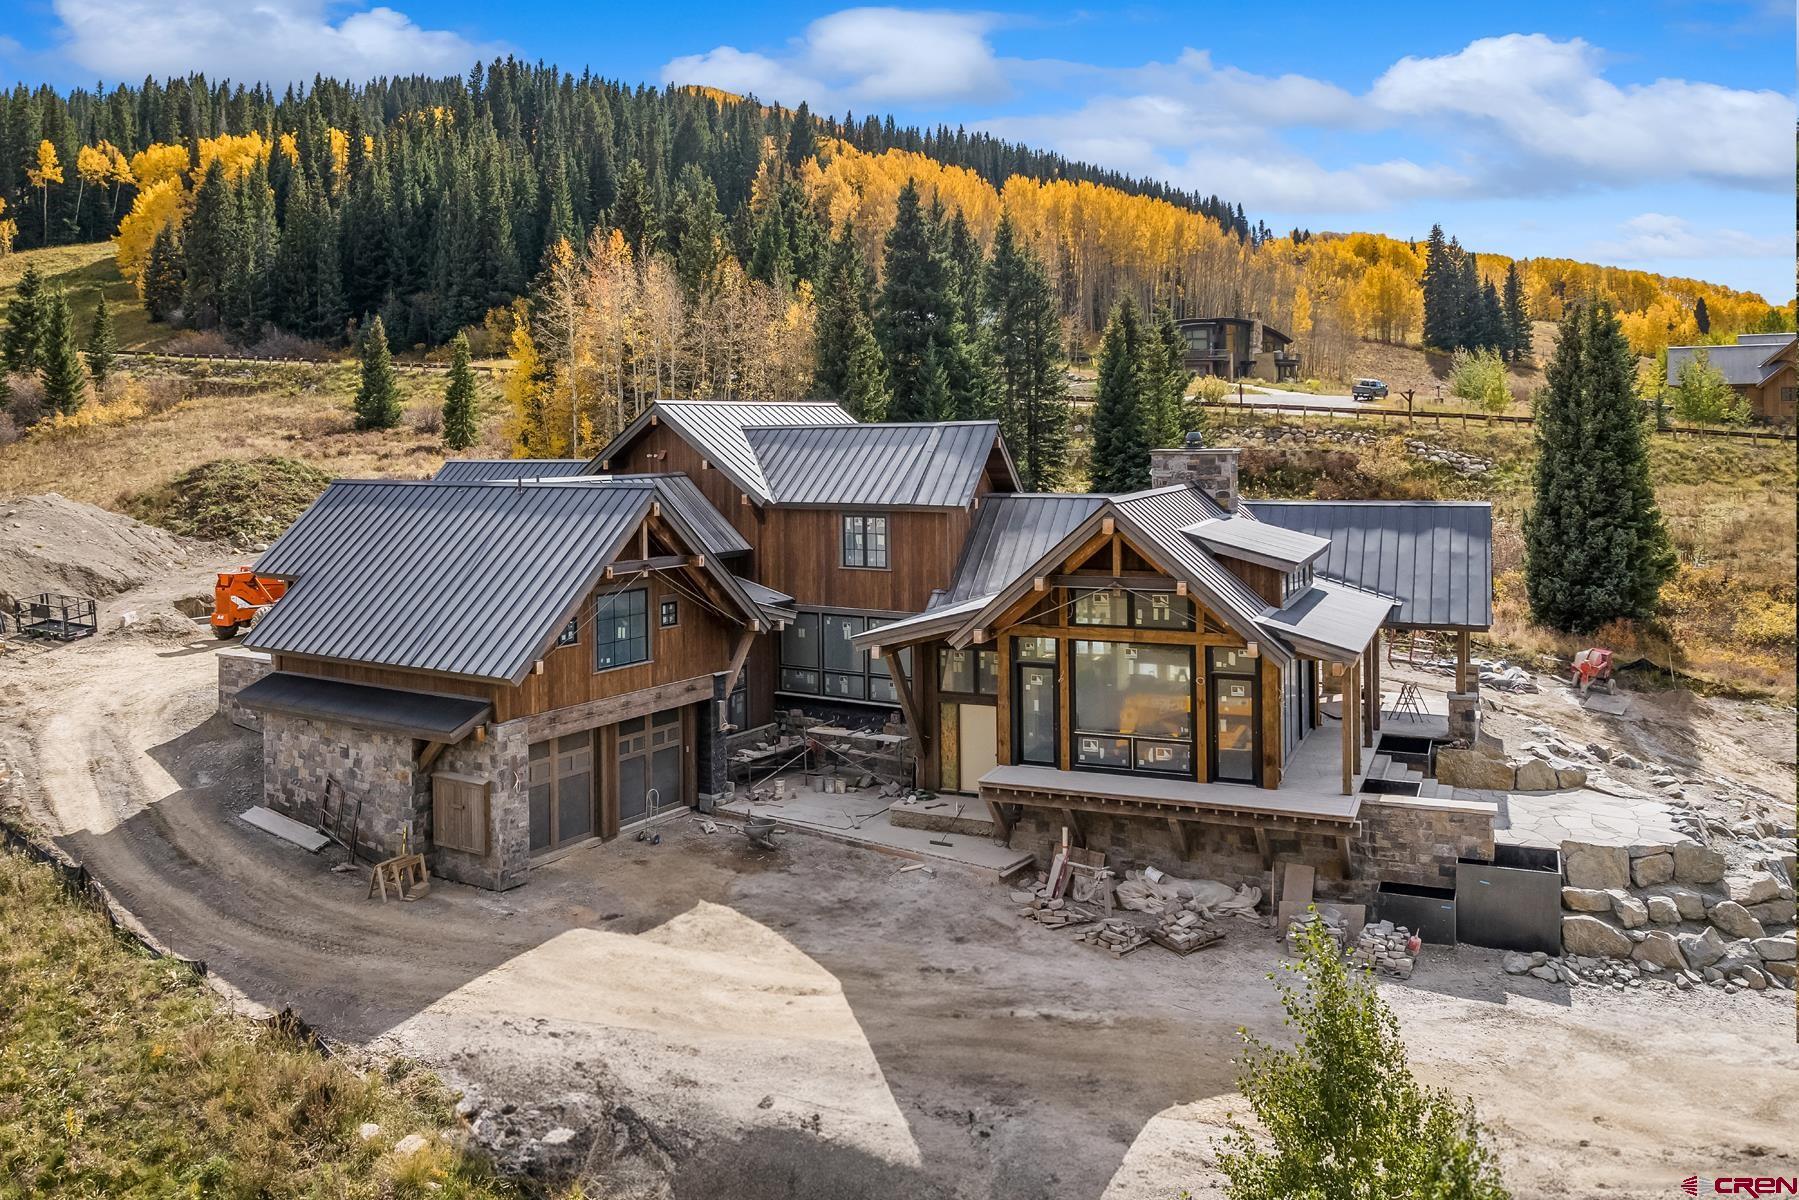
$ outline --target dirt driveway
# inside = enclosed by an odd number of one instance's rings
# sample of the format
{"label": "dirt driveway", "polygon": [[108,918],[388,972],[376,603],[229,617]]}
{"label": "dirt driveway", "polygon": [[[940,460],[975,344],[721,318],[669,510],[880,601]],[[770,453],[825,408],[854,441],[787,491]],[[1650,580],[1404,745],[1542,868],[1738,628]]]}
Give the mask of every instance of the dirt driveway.
{"label": "dirt driveway", "polygon": [[[0,754],[21,776],[26,807],[160,936],[264,1004],[292,1007],[332,1037],[421,1058],[469,1091],[477,1132],[513,1165],[581,1160],[607,1175],[609,1195],[655,1194],[675,1165],[708,1159],[762,1129],[812,1131],[826,1152],[889,1164],[901,1195],[934,1186],[958,1197],[1167,1197],[1183,1186],[1204,1193],[1207,1125],[1229,1101],[1238,1026],[1276,1037],[1280,1015],[1264,976],[1278,960],[1272,930],[1244,923],[1221,947],[1187,959],[1147,950],[1118,961],[1013,916],[1003,887],[948,871],[899,873],[896,860],[795,834],[770,855],[679,820],[657,846],[622,840],[541,867],[521,890],[498,895],[441,883],[417,905],[366,902],[363,880],[249,827],[232,815],[259,801],[259,739],[216,718],[212,645],[114,635],[0,666]],[[1790,1118],[1797,1095],[1791,995],[1579,991],[1503,976],[1491,952],[1430,952],[1409,984],[1383,984],[1422,1075],[1476,1098],[1519,1196],[1667,1197],[1687,1174],[1793,1171]]]}

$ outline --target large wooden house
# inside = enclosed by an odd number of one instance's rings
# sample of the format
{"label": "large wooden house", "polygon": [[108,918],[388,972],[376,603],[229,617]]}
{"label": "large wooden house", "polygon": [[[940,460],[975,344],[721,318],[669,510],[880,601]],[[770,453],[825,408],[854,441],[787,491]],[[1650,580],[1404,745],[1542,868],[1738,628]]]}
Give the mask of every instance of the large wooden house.
{"label": "large wooden house", "polygon": [[[1380,715],[1379,650],[1383,628],[1429,628],[1462,635],[1490,624],[1490,513],[1477,504],[1253,502],[1237,496],[1235,450],[1190,446],[1154,452],[1155,488],[1128,495],[1024,495],[996,423],[858,424],[833,405],[683,402],[654,405],[589,462],[451,462],[432,482],[336,482],[256,564],[291,587],[248,638],[273,669],[237,697],[262,715],[267,793],[275,806],[309,814],[332,785],[360,798],[369,842],[387,849],[409,828],[440,874],[496,888],[517,885],[536,861],[726,793],[726,739],[795,707],[874,726],[904,714],[921,788],[967,794],[992,815],[997,836],[1031,839],[1102,816],[1168,838],[1174,859],[1283,853],[1425,881],[1446,840],[1474,853],[1491,841],[1490,814],[1458,833],[1373,837],[1359,784]],[[1464,664],[1451,719],[1471,722],[1475,706]],[[1409,865],[1393,847],[1429,843]]]}

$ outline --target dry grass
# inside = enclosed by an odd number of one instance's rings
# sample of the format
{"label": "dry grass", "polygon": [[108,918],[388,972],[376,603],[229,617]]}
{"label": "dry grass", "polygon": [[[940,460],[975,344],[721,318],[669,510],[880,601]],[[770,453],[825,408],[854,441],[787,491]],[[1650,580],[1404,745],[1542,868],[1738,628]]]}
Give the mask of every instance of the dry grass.
{"label": "dry grass", "polygon": [[[192,468],[220,459],[290,458],[316,466],[334,477],[377,476],[414,479],[429,476],[442,464],[446,452],[423,413],[441,404],[442,378],[403,373],[398,382],[411,418],[390,432],[353,431],[350,406],[357,380],[355,365],[316,367],[145,364],[128,367],[132,384],[148,397],[149,416],[123,424],[99,424],[64,436],[34,433],[0,449],[0,496],[51,492],[121,511],[134,496],[158,489]],[[466,453],[505,457],[495,418],[485,422],[489,440]]]}
{"label": "dry grass", "polygon": [[27,265],[34,264],[48,285],[65,291],[74,315],[78,335],[84,342],[99,292],[104,291],[111,309],[118,346],[122,349],[158,349],[179,332],[169,325],[150,322],[133,285],[118,274],[111,242],[98,242],[23,251],[0,257],[0,313],[6,308]]}
{"label": "dry grass", "polygon": [[[400,1062],[351,1064],[319,1054],[234,1015],[183,966],[152,958],[115,935],[101,915],[66,898],[49,869],[0,851],[0,1195],[45,1197],[144,1196],[399,1198],[509,1197],[523,1194],[463,1149],[450,1117],[451,1098],[433,1075]],[[413,1132],[425,1138],[426,1148],[408,1157],[392,1153],[395,1142]],[[368,1141],[357,1132],[365,1121],[381,1127]]]}

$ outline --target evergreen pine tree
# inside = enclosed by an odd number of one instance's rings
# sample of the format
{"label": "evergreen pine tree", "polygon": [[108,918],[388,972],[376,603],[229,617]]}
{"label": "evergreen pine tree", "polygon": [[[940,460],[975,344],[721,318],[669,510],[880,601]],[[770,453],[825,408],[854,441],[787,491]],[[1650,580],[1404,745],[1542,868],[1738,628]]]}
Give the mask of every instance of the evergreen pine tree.
{"label": "evergreen pine tree", "polygon": [[93,322],[90,329],[86,353],[87,368],[96,386],[103,389],[115,365],[116,336],[109,308],[103,292],[97,298]]}
{"label": "evergreen pine tree", "polygon": [[660,245],[660,223],[644,164],[633,157],[626,165],[619,178],[617,198],[612,211],[612,225],[621,231],[636,257],[640,259]]}
{"label": "evergreen pine tree", "polygon": [[783,218],[778,206],[772,205],[764,213],[758,225],[754,250],[747,267],[749,275],[760,282],[783,288],[787,287],[792,277],[792,270]]}
{"label": "evergreen pine tree", "polygon": [[1643,413],[1634,393],[1635,361],[1608,302],[1590,300],[1571,304],[1560,326],[1556,350],[1546,372],[1547,386],[1537,406],[1533,505],[1525,523],[1525,581],[1534,619],[1554,628],[1585,634],[1614,619],[1641,619],[1653,613],[1662,584],[1673,575],[1677,558],[1651,489]]}
{"label": "evergreen pine tree", "polygon": [[1710,318],[1705,299],[1702,295],[1696,300],[1693,313],[1697,331],[1702,336],[1708,335],[1710,331]]}
{"label": "evergreen pine tree", "polygon": [[1091,487],[1096,492],[1130,492],[1148,487],[1150,436],[1146,411],[1143,358],[1144,334],[1135,304],[1128,295],[1114,307],[1101,340],[1098,362],[1096,396],[1092,418]]}
{"label": "evergreen pine tree", "polygon": [[1523,293],[1521,280],[1516,261],[1508,265],[1503,291],[1502,304],[1505,339],[1504,350],[1509,361],[1519,362],[1528,360],[1532,354],[1532,326]]}
{"label": "evergreen pine tree", "polygon": [[950,372],[938,343],[928,343],[921,362],[918,399],[922,411],[917,419],[928,421],[955,420],[956,401],[952,392]]}
{"label": "evergreen pine tree", "polygon": [[1060,485],[1066,465],[1068,412],[1063,373],[1061,323],[1052,286],[1042,263],[1017,238],[1009,217],[1001,214],[983,290],[995,360],[998,417],[1026,490],[1049,491]]}
{"label": "evergreen pine tree", "polygon": [[452,361],[442,409],[443,442],[451,450],[465,450],[474,443],[476,436],[476,385],[470,362],[470,348],[466,335],[459,332],[452,341]]}
{"label": "evergreen pine tree", "polygon": [[1503,357],[1509,338],[1504,311],[1498,290],[1490,280],[1482,284],[1479,294],[1478,327],[1478,339],[1475,345],[1499,352]]}
{"label": "evergreen pine tree", "polygon": [[193,209],[184,222],[183,242],[185,287],[182,309],[188,323],[204,330],[218,326],[226,314],[229,283],[241,257],[237,208],[222,160],[215,157],[208,166],[194,195]]}
{"label": "evergreen pine tree", "polygon": [[958,296],[931,222],[921,204],[915,183],[909,179],[899,194],[896,222],[886,238],[884,275],[875,328],[884,353],[892,397],[888,416],[895,421],[919,421],[954,405],[935,393],[937,382],[927,378],[926,354],[931,354],[932,369],[944,372],[942,390],[949,393],[948,363],[945,352]]}
{"label": "evergreen pine tree", "polygon": [[835,401],[862,421],[880,420],[886,415],[888,406],[886,371],[874,332],[871,292],[867,269],[855,240],[853,222],[846,221],[831,246],[823,283],[817,294],[814,383],[818,396]]}
{"label": "evergreen pine tree", "polygon": [[1427,347],[1447,351],[1458,346],[1458,318],[1456,302],[1458,270],[1441,226],[1433,225],[1426,243],[1424,273],[1421,281],[1424,311],[1423,340]]}
{"label": "evergreen pine tree", "polygon": [[41,276],[34,261],[26,265],[7,311],[7,324],[3,344],[0,348],[0,362],[6,371],[24,374],[35,371],[39,365],[50,298],[45,292]]}
{"label": "evergreen pine tree", "polygon": [[38,370],[44,393],[44,404],[47,410],[64,415],[71,415],[80,408],[85,398],[87,379],[77,348],[71,312],[65,296],[57,291],[46,301]]}
{"label": "evergreen pine tree", "polygon": [[885,420],[890,401],[884,364],[871,319],[866,313],[856,312],[851,314],[839,402],[857,421],[872,422]]}
{"label": "evergreen pine tree", "polygon": [[164,322],[180,310],[185,285],[179,236],[172,222],[158,232],[152,246],[143,281],[143,302],[147,314],[153,322]]}
{"label": "evergreen pine tree", "polygon": [[1153,341],[1146,348],[1145,362],[1154,369],[1148,395],[1151,405],[1151,418],[1148,423],[1153,446],[1164,447],[1179,445],[1185,432],[1183,415],[1185,391],[1191,377],[1185,366],[1186,345],[1177,327],[1171,310],[1165,306],[1158,309]]}
{"label": "evergreen pine tree", "polygon": [[682,170],[668,230],[677,275],[689,299],[696,297],[711,284],[722,262],[724,229],[718,207],[716,187],[697,165],[690,164]]}
{"label": "evergreen pine tree", "polygon": [[1457,267],[1454,289],[1456,312],[1455,333],[1452,348],[1473,349],[1483,345],[1483,322],[1482,295],[1476,255],[1465,252],[1452,238],[1451,247]]}
{"label": "evergreen pine tree", "polygon": [[361,382],[355,398],[355,424],[358,429],[389,429],[399,424],[402,412],[385,329],[380,317],[376,316],[368,325],[361,338]]}

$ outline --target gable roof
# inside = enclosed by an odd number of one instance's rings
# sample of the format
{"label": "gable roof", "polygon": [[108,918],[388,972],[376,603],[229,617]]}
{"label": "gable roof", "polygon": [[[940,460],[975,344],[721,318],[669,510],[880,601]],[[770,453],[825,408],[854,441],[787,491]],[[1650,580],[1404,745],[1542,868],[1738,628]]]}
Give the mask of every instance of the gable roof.
{"label": "gable roof", "polygon": [[804,401],[770,403],[721,401],[658,401],[641,414],[590,461],[591,470],[600,471],[644,431],[659,422],[667,424],[759,505],[770,503],[773,497],[760,463],[743,434],[746,428],[796,425],[815,426],[854,425],[856,420],[836,403]]}
{"label": "gable roof", "polygon": [[1492,624],[1492,525],[1490,504],[1483,502],[1435,501],[1250,501],[1243,503],[1259,521],[1330,540],[1330,548],[1314,565],[1318,575],[1398,600],[1390,623],[1397,627],[1487,629]]}
{"label": "gable roof", "polygon": [[1018,479],[995,421],[748,427],[742,432],[761,469],[772,502],[792,505],[902,507],[964,507],[969,503],[996,447],[1001,452],[1013,487]]}
{"label": "gable roof", "polygon": [[448,459],[432,478],[435,482],[464,482],[565,477],[580,474],[586,469],[587,459],[530,459]]}
{"label": "gable roof", "polygon": [[932,607],[954,605],[999,591],[1056,544],[1107,500],[1100,494],[993,494],[983,498],[972,529],[966,541],[950,588]]}
{"label": "gable roof", "polygon": [[[659,500],[664,517],[692,549],[704,545],[665,478],[638,476],[539,483],[337,481],[256,561],[257,572],[295,581],[286,594],[253,628],[245,643],[250,648],[519,684]],[[704,567],[751,621],[760,616],[757,607],[711,555],[703,555]]]}
{"label": "gable roof", "polygon": [[1666,383],[1677,384],[1680,370],[1700,353],[1704,353],[1710,365],[1722,373],[1727,383],[1736,386],[1758,386],[1783,370],[1792,368],[1782,356],[1797,335],[1789,333],[1784,335],[1740,335],[1738,343],[1733,345],[1683,346],[1668,348]]}

